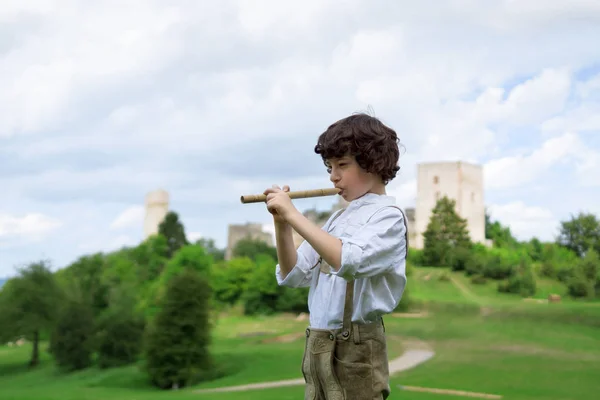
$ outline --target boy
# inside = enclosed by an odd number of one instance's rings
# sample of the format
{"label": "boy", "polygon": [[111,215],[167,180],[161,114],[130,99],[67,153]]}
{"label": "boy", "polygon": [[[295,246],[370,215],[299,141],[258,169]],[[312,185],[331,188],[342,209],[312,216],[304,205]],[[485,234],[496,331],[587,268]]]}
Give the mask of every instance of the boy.
{"label": "boy", "polygon": [[[405,264],[408,245],[406,223],[403,212],[396,206],[393,198],[386,195],[385,186],[397,175],[399,152],[397,134],[375,118],[362,114],[350,116],[331,125],[318,139],[315,152],[321,156],[335,187],[341,190],[340,194],[349,204],[347,208],[336,213],[320,228],[302,215],[293,205],[288,195],[289,187],[285,186],[281,189],[275,185],[265,191],[267,208],[273,215],[275,225],[278,261],[276,268],[276,277],[279,284],[291,287],[310,287],[308,299],[310,318],[301,370],[306,382],[305,399],[350,400],[386,399],[390,393],[386,339],[382,316],[393,311],[401,299],[406,283]],[[296,251],[293,243],[292,227],[305,239]]]}

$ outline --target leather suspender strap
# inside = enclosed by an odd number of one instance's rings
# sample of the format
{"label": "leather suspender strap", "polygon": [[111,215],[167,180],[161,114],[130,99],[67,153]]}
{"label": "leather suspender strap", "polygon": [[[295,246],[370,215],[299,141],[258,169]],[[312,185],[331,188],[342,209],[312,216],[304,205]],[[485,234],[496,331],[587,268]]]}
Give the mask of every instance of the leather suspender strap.
{"label": "leather suspender strap", "polygon": [[402,213],[403,217],[403,223],[405,227],[405,237],[406,247],[405,251],[406,257],[408,257],[409,245],[409,235],[408,230],[407,219],[406,215],[402,209],[400,207],[396,206],[391,206],[395,208],[396,208]]}
{"label": "leather suspender strap", "polygon": [[[354,280],[347,282],[346,289],[344,308],[343,319],[343,327],[344,337],[347,338],[351,328],[352,328],[353,332],[353,341],[358,344],[360,341],[360,337],[358,327],[357,325],[352,324],[353,304],[354,284]],[[406,218],[406,216],[400,207],[393,206],[401,212],[403,216],[403,222],[405,227],[406,255],[408,257],[408,228]]]}
{"label": "leather suspender strap", "polygon": [[[353,280],[348,282],[347,283],[346,288],[344,308],[343,319],[343,337],[347,338],[350,331],[353,325],[352,322],[354,290],[354,285],[355,281]],[[360,338],[358,329],[354,329],[354,333],[353,337],[355,343],[360,343]],[[357,328],[356,326],[353,327]]]}

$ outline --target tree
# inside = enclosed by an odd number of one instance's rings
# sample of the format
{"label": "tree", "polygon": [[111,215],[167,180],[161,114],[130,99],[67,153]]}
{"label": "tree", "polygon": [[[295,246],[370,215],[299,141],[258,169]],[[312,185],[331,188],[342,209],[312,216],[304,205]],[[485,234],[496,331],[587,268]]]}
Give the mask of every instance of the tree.
{"label": "tree", "polygon": [[455,249],[462,248],[469,248],[472,246],[467,227],[467,221],[459,216],[455,210],[456,201],[445,196],[438,200],[432,211],[430,221],[424,234],[424,245],[423,254],[424,260],[428,265],[437,266],[443,266],[450,265],[452,261],[452,253]]}
{"label": "tree", "polygon": [[167,238],[163,235],[152,235],[132,250],[131,256],[136,264],[140,282],[142,285],[147,282],[155,280],[160,275],[170,256],[170,251]]}
{"label": "tree", "polygon": [[210,283],[212,259],[201,246],[189,245],[180,249],[173,258],[169,260],[161,274],[152,284],[148,291],[148,295],[142,303],[145,307],[155,307],[159,305],[164,297],[169,284],[172,279],[186,269],[190,269],[196,271],[202,276],[207,278]]}
{"label": "tree", "polygon": [[171,258],[180,248],[189,244],[189,243],[186,237],[184,226],[180,221],[177,213],[171,211],[166,214],[164,219],[159,226],[158,232],[167,239],[168,249],[168,257]]}
{"label": "tree", "polygon": [[223,261],[212,265],[212,274],[211,284],[215,300],[222,304],[234,305],[239,300],[241,295],[246,292],[248,282],[256,267],[255,263],[249,257],[234,258],[225,262]]}
{"label": "tree", "polygon": [[98,366],[101,368],[107,368],[127,365],[135,362],[142,349],[142,345],[145,323],[143,316],[135,311],[135,296],[125,290],[118,290],[115,294],[111,303],[109,311],[101,317],[97,325],[97,338]]}
{"label": "tree", "polygon": [[234,247],[232,251],[232,257],[247,257],[254,261],[256,261],[259,255],[268,255],[277,260],[277,251],[275,247],[270,246],[263,241],[258,239],[254,239],[248,236],[238,241]]}
{"label": "tree", "polygon": [[529,253],[533,261],[537,262],[543,260],[543,256],[544,248],[542,243],[536,236],[529,241],[528,245],[529,249]]}
{"label": "tree", "polygon": [[500,222],[496,221],[492,221],[490,216],[486,211],[485,216],[485,235],[486,239],[491,239],[495,247],[516,247],[518,244],[518,240],[513,236],[511,231],[509,227],[503,226]]}
{"label": "tree", "polygon": [[277,310],[277,304],[283,288],[278,285],[275,275],[273,271],[277,261],[269,255],[261,254],[257,256],[255,268],[250,275],[246,285],[246,289],[241,298],[244,304],[244,313],[248,315],[261,314],[271,314]]}
{"label": "tree", "polygon": [[63,370],[67,372],[84,369],[91,366],[92,362],[94,327],[94,318],[93,311],[88,302],[73,298],[71,298],[63,304],[55,329],[52,333],[50,341],[50,352],[53,356],[57,365]]}
{"label": "tree", "polygon": [[104,279],[106,263],[105,256],[101,253],[94,253],[96,254],[87,255],[80,257],[74,262],[66,268],[62,269],[55,274],[57,279],[65,291],[71,295],[89,303],[92,307],[94,311],[94,315],[98,315],[108,307],[110,284]]}
{"label": "tree", "polygon": [[575,252],[579,257],[583,257],[589,249],[593,249],[600,254],[600,222],[594,214],[581,212],[576,216],[571,216],[570,220],[561,222],[560,232],[556,242],[561,245]]}
{"label": "tree", "polygon": [[3,332],[5,339],[12,340],[22,337],[32,342],[33,347],[29,367],[36,367],[39,363],[39,345],[40,335],[45,331],[51,330],[57,318],[57,310],[62,298],[62,293],[49,267],[49,263],[45,261],[38,261],[30,264],[24,268],[19,269],[18,276],[8,281],[2,290],[2,301],[0,305],[0,321],[7,321],[11,327]]}
{"label": "tree", "polygon": [[217,248],[213,239],[200,238],[194,243],[204,248],[207,252],[209,254],[212,256],[214,261],[223,261],[225,256],[225,250]]}
{"label": "tree", "polygon": [[520,294],[523,297],[529,297],[535,295],[537,288],[536,280],[532,270],[531,265],[528,259],[523,256],[515,272],[515,273],[502,282],[498,284],[497,290],[500,292]]}
{"label": "tree", "polygon": [[211,327],[209,313],[211,292],[208,280],[197,271],[190,268],[186,268],[170,280],[164,300],[161,304],[161,308],[148,332],[146,352],[146,369],[153,385],[163,389],[185,387],[214,376],[212,370],[214,366],[209,350],[211,334]]}
{"label": "tree", "polygon": [[600,294],[600,259],[598,253],[591,248],[581,260],[580,258],[571,274],[567,279],[567,284],[570,294],[574,297],[585,297],[592,298],[595,296]]}

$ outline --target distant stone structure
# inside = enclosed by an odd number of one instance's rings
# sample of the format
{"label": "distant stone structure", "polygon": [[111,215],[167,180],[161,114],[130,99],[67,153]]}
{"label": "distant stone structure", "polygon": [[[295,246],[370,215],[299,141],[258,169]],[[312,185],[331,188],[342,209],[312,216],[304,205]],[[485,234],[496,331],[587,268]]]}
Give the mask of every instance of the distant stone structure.
{"label": "distant stone structure", "polygon": [[478,243],[489,245],[485,237],[485,208],[484,197],[483,168],[479,165],[458,161],[456,162],[439,162],[418,164],[416,209],[414,215],[414,222],[411,234],[414,238],[411,246],[422,250],[424,243],[423,235],[429,222],[432,210],[439,199],[445,195],[456,201],[456,212],[463,218],[467,219],[467,226],[471,240]]}
{"label": "distant stone structure", "polygon": [[164,219],[169,209],[169,194],[165,190],[159,189],[160,190],[153,191],[147,194],[145,200],[145,208],[144,231],[144,239],[148,238],[148,237],[158,233],[159,226]]}
{"label": "distant stone structure", "polygon": [[255,240],[261,240],[270,246],[274,245],[272,236],[270,233],[262,231],[262,225],[257,223],[245,223],[247,224],[229,225],[228,228],[228,241],[225,256],[225,260],[230,260],[232,257],[233,250],[238,241],[247,238]]}

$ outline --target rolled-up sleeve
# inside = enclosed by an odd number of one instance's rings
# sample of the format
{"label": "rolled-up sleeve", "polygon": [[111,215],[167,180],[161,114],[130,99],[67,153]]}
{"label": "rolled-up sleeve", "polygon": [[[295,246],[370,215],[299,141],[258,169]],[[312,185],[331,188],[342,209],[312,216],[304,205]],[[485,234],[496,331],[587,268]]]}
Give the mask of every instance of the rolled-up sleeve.
{"label": "rolled-up sleeve", "polygon": [[308,242],[304,241],[297,250],[297,262],[290,272],[284,277],[279,263],[277,264],[275,273],[278,285],[292,287],[306,287],[310,286],[311,280],[311,267],[318,261],[319,257],[312,247]]}
{"label": "rolled-up sleeve", "polygon": [[350,237],[341,237],[342,244],[340,269],[331,272],[347,280],[374,276],[390,272],[397,266],[401,266],[406,254],[406,229],[403,212],[394,207],[384,207],[376,212],[365,225],[361,227]]}
{"label": "rolled-up sleeve", "polygon": [[[279,264],[276,265],[275,273],[277,281],[280,286],[297,287],[307,287],[311,285],[312,272],[311,268],[316,264],[320,257],[311,245],[307,241],[303,241],[297,250],[297,260],[296,264],[287,276],[283,277],[283,275]],[[344,210],[341,210],[336,213],[333,213],[322,227],[322,230],[327,231],[331,225],[332,221]]]}

